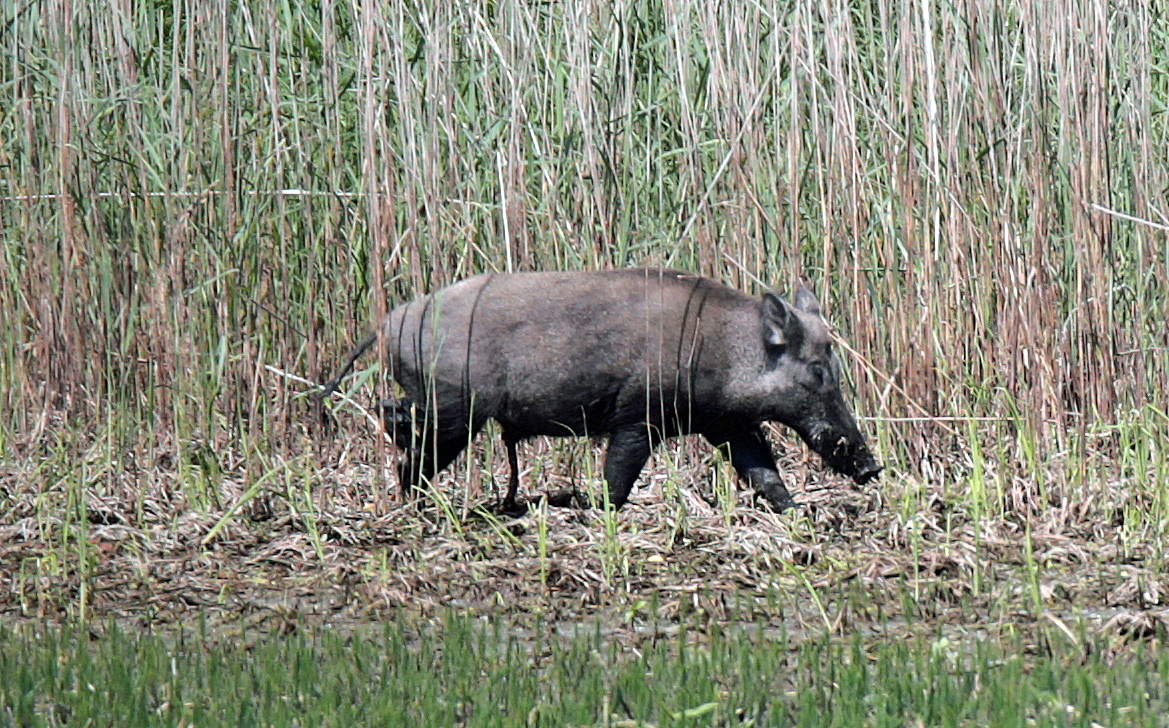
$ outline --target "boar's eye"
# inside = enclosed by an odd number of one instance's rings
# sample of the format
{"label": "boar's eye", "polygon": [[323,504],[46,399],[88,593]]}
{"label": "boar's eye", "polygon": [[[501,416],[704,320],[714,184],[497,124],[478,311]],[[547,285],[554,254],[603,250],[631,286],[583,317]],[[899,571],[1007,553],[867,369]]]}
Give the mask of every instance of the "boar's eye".
{"label": "boar's eye", "polygon": [[769,368],[774,368],[779,366],[781,360],[786,352],[786,345],[782,344],[766,347],[766,363]]}
{"label": "boar's eye", "polygon": [[819,362],[811,362],[808,366],[810,385],[815,389],[819,389],[824,385],[826,378],[826,370],[823,364]]}

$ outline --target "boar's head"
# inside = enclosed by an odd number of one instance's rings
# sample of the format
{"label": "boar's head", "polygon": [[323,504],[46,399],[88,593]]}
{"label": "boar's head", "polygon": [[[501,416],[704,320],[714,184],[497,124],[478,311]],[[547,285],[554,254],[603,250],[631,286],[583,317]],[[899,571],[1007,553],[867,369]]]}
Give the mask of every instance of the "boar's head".
{"label": "boar's head", "polygon": [[821,315],[819,304],[808,289],[801,287],[796,294],[794,307],[771,292],[764,294],[760,308],[765,357],[763,389],[768,392],[770,417],[794,429],[811,448],[834,470],[863,484],[877,476],[882,469],[870,451],[842,395],[840,369],[832,344],[832,337]]}

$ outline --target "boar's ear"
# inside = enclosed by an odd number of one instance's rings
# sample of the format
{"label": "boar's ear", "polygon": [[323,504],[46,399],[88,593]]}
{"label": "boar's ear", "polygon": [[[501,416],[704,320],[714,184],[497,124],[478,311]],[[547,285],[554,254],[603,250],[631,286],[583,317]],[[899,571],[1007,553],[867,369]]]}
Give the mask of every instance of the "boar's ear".
{"label": "boar's ear", "polygon": [[815,295],[806,286],[802,285],[797,291],[795,297],[795,304],[796,308],[807,313],[817,315],[821,315],[821,310]]}
{"label": "boar's ear", "polygon": [[802,332],[802,326],[798,318],[788,304],[781,298],[770,292],[763,293],[761,308],[761,317],[763,341],[770,354],[776,356],[782,353],[784,347],[791,345],[798,345]]}

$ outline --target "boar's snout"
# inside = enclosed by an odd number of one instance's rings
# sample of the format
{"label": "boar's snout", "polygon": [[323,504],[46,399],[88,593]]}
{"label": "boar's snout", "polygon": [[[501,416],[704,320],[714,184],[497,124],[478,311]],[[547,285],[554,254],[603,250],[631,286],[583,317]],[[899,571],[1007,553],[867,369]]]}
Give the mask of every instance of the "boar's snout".
{"label": "boar's snout", "polygon": [[850,477],[859,485],[863,485],[878,477],[883,468],[875,459],[864,443],[857,445],[850,446],[842,441],[837,450],[839,455],[835,458],[829,460],[829,464],[839,472]]}
{"label": "boar's snout", "polygon": [[874,461],[870,461],[859,468],[857,472],[852,476],[856,483],[863,485],[878,477],[884,466],[879,465]]}
{"label": "boar's snout", "polygon": [[862,485],[876,478],[883,468],[877,462],[858,432],[845,434],[838,433],[834,436],[827,431],[821,431],[818,437],[814,435],[806,440],[813,450],[817,452],[832,469],[841,474],[853,478],[855,482]]}
{"label": "boar's snout", "polygon": [[878,477],[883,467],[877,463],[867,447],[863,444],[858,447],[852,448],[842,448],[845,452],[839,456],[828,459],[828,463],[833,469],[842,474],[850,477],[858,484],[863,485]]}

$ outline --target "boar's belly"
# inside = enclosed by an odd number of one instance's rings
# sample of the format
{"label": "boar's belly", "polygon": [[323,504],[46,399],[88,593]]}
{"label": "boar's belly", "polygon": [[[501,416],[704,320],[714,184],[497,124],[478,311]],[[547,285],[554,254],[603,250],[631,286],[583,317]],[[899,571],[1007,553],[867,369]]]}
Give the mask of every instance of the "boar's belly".
{"label": "boar's belly", "polygon": [[622,388],[618,381],[567,377],[559,381],[545,381],[539,386],[525,388],[521,382],[512,382],[495,418],[516,436],[546,435],[551,436],[596,436],[609,433],[621,425],[628,417],[622,404]]}

